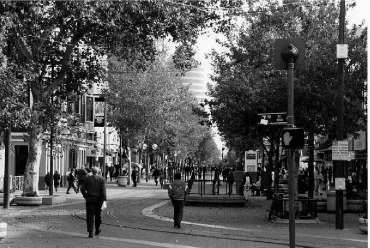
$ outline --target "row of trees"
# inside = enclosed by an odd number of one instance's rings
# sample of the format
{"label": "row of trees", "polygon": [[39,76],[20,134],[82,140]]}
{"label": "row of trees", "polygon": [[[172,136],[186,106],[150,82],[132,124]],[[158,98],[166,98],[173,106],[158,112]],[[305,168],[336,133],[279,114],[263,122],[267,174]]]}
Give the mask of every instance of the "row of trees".
{"label": "row of trees", "polygon": [[[287,112],[287,93],[286,72],[274,69],[274,39],[300,37],[305,41],[305,50],[299,53],[305,57],[305,67],[297,72],[294,80],[295,88],[295,125],[304,128],[309,137],[309,147],[313,148],[313,137],[317,134],[328,135],[329,139],[334,139],[338,114],[337,109],[338,95],[337,82],[336,46],[338,38],[338,23],[339,9],[337,1],[302,1],[298,3],[294,1],[271,1],[267,4],[262,4],[249,2],[247,14],[236,16],[237,22],[226,24],[223,29],[226,39],[220,43],[227,48],[226,52],[213,52],[213,59],[215,74],[213,79],[217,84],[209,89],[212,99],[209,103],[213,120],[217,125],[228,146],[236,151],[241,158],[243,150],[261,148],[268,151],[269,166],[268,171],[274,170],[273,161],[277,162],[275,168],[278,172],[280,134],[281,128],[262,128],[258,125],[259,121],[258,113],[281,112]],[[349,133],[366,128],[367,119],[362,105],[366,102],[367,60],[366,44],[367,40],[367,29],[362,25],[355,25],[346,30],[346,41],[349,45],[349,56],[346,62],[345,97],[345,109],[344,120],[345,132]],[[313,151],[309,162],[313,164]]]}
{"label": "row of trees", "polygon": [[[52,107],[63,101],[68,101],[72,95],[84,94],[89,84],[101,83],[107,72],[100,61],[105,54],[112,65],[116,59],[132,70],[137,77],[147,77],[151,80],[141,80],[146,86],[157,87],[153,83],[160,76],[156,73],[161,70],[152,65],[158,55],[155,40],[169,36],[177,46],[173,66],[183,72],[191,68],[195,61],[190,57],[194,54],[192,47],[200,31],[219,19],[214,11],[205,12],[201,9],[212,5],[216,2],[190,1],[186,4],[167,3],[159,1],[13,1],[0,3],[0,85],[0,121],[1,126],[19,126],[27,130],[29,142],[29,153],[26,169],[23,196],[38,196],[38,186],[39,170],[43,133],[49,128],[50,116],[57,108]],[[168,101],[175,104],[182,112],[191,107],[186,100],[186,90],[174,85],[172,94]],[[174,120],[179,116],[166,113],[167,104],[161,104],[160,108],[165,114],[166,118],[161,118],[162,123],[168,126],[190,122],[187,117],[174,123],[166,123],[166,120]],[[161,122],[150,124],[141,134],[146,138]],[[177,138],[184,135],[192,129],[169,129],[176,134],[181,133]],[[134,125],[135,121],[128,123],[117,118],[117,126],[121,128],[123,124]],[[175,135],[170,133],[164,136],[163,143],[174,139]],[[164,85],[169,85],[171,80],[164,80]],[[120,81],[124,86],[130,81]],[[154,114],[145,118],[153,120]],[[173,91],[179,93],[175,98]],[[139,91],[145,89],[139,85]]]}
{"label": "row of trees", "polygon": [[109,62],[109,88],[106,93],[106,97],[108,105],[109,121],[118,129],[125,139],[129,139],[129,143],[134,146],[141,144],[158,144],[160,154],[177,155],[178,159],[184,159],[189,156],[195,157],[200,142],[207,136],[209,136],[209,127],[201,124],[206,120],[207,115],[202,116],[197,113],[204,112],[190,93],[187,87],[183,86],[179,77],[180,71],[175,68],[175,66],[171,60],[166,60],[166,53],[158,54],[158,58],[148,65],[145,71],[136,68],[124,61],[120,61],[115,58],[111,58]]}

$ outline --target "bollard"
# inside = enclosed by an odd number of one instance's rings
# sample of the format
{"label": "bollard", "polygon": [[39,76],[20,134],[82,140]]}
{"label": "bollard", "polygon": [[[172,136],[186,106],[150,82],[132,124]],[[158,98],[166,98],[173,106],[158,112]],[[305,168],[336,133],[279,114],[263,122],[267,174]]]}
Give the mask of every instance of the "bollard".
{"label": "bollard", "polygon": [[4,239],[7,235],[7,223],[3,222],[0,222],[0,240]]}

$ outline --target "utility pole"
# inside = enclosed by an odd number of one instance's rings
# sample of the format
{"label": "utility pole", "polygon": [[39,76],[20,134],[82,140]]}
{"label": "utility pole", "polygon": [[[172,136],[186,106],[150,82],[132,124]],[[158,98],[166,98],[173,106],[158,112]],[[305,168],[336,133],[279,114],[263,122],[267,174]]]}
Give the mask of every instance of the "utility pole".
{"label": "utility pole", "polygon": [[4,137],[5,154],[4,169],[4,179],[3,184],[4,192],[3,207],[4,209],[8,209],[10,204],[9,199],[10,190],[9,179],[9,157],[10,145],[11,135],[11,131],[10,124],[9,126],[5,128]]}
{"label": "utility pole", "polygon": [[[345,136],[344,133],[344,95],[344,70],[345,60],[348,54],[339,54],[339,50],[345,50],[349,48],[344,44],[345,28],[345,0],[341,0],[340,3],[339,26],[339,30],[337,50],[338,68],[338,101],[337,105],[338,109],[337,136],[337,140],[339,141],[343,140]],[[343,229],[343,189],[339,189],[339,181],[344,181],[345,175],[345,160],[333,160],[334,172],[335,179],[336,197],[336,229]],[[347,51],[344,52],[347,53]]]}

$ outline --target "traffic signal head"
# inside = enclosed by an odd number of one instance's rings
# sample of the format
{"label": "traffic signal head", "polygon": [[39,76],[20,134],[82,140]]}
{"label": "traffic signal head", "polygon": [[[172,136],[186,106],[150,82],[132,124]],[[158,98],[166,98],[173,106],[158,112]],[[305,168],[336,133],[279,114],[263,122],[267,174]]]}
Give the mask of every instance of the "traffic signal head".
{"label": "traffic signal head", "polygon": [[302,149],[304,146],[304,130],[301,128],[284,128],[283,131],[283,137],[282,135],[283,142],[283,146],[287,148],[293,148]]}

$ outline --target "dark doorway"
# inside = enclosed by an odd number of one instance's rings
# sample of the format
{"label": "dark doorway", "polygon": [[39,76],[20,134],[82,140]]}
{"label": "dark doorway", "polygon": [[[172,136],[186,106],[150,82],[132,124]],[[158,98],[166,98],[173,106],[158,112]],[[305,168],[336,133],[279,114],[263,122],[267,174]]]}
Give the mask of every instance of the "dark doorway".
{"label": "dark doorway", "polygon": [[26,145],[15,145],[15,176],[23,176],[24,174],[28,156],[28,146]]}

